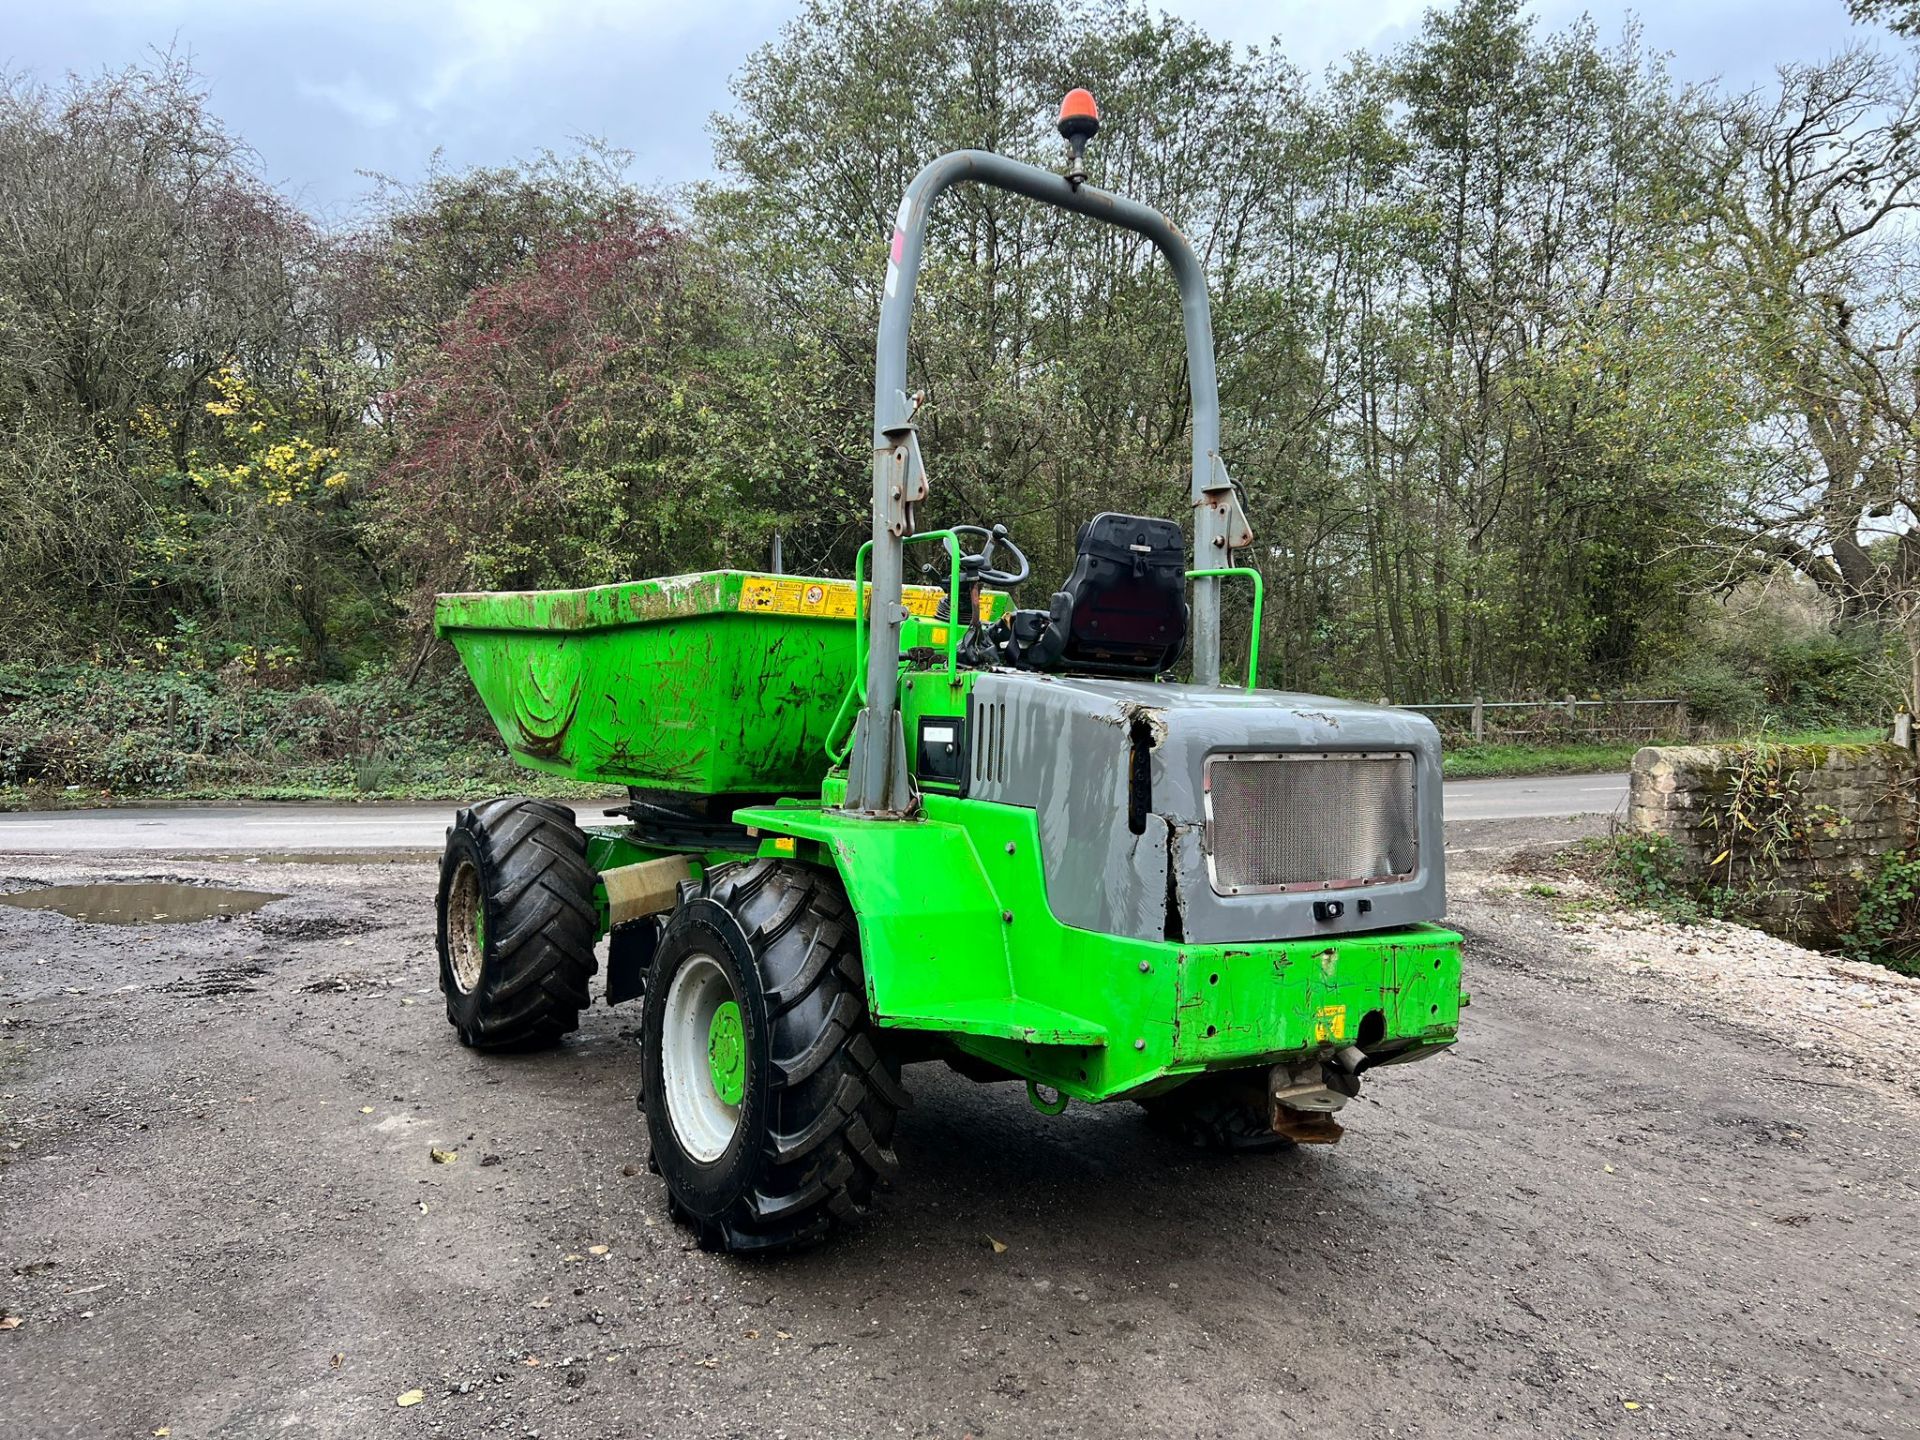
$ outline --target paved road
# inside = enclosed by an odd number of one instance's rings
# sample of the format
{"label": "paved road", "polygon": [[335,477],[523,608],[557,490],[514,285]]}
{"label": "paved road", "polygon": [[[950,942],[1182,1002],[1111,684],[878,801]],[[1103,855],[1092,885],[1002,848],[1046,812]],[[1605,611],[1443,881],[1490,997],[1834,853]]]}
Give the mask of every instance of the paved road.
{"label": "paved road", "polygon": [[1445,785],[1445,810],[1448,821],[1569,817],[1587,814],[1609,814],[1622,806],[1627,794],[1628,775],[1611,774],[1452,781]]}
{"label": "paved road", "polygon": [[[0,814],[0,853],[175,851],[252,854],[340,851],[439,850],[454,809],[451,804],[342,806],[297,804],[263,804],[225,807],[142,807]],[[593,812],[582,806],[583,820]]]}
{"label": "paved road", "polygon": [[[297,804],[262,804],[225,807],[144,807],[0,814],[0,853],[118,853],[144,851],[261,854],[313,852],[439,850],[454,808],[450,804],[341,806]],[[1612,812],[1626,795],[1626,775],[1591,775],[1449,782],[1446,787],[1446,809],[1449,820],[1538,818]],[[597,805],[580,804],[582,820],[593,818]]]}

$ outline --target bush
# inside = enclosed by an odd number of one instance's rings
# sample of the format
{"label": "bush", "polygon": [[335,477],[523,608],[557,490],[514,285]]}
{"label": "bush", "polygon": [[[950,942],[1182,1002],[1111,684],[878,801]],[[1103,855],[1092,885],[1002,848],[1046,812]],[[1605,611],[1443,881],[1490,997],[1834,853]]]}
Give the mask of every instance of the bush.
{"label": "bush", "polygon": [[1920,850],[1906,849],[1883,854],[1878,869],[1863,888],[1853,920],[1843,940],[1843,951],[1852,958],[1880,963],[1905,973],[1920,975]]}
{"label": "bush", "polygon": [[1730,730],[1748,727],[1761,720],[1766,708],[1764,688],[1760,680],[1742,673],[1733,663],[1717,657],[1702,655],[1688,658],[1674,667],[1651,688],[1685,701],[1691,718],[1716,730]]}
{"label": "bush", "polygon": [[1876,637],[1861,630],[1848,634],[1825,633],[1782,640],[1770,647],[1764,658],[1764,681],[1767,700],[1793,724],[1816,725],[1847,722],[1874,723],[1885,720],[1893,702]]}
{"label": "bush", "polygon": [[1690,878],[1685,856],[1668,836],[1628,832],[1616,835],[1606,844],[1602,876],[1623,902],[1656,912],[1660,917],[1682,923],[1693,923],[1705,917],[1698,892]]}
{"label": "bush", "polygon": [[366,670],[352,681],[285,689],[277,674],[265,685],[256,671],[162,672],[83,666],[46,667],[0,666],[0,786],[31,786],[35,796],[76,786],[90,792],[135,792],[205,785],[215,790],[466,793],[511,782],[512,769],[489,721],[463,674],[426,675],[411,689],[386,670]]}
{"label": "bush", "polygon": [[134,671],[112,672],[82,667],[56,667],[32,672],[23,667],[0,667],[0,783],[23,784],[31,780],[54,787],[143,788],[175,782],[181,773],[182,738],[197,730],[204,734],[212,705],[206,689],[187,677]]}
{"label": "bush", "polygon": [[1779,577],[1740,587],[1725,597],[1696,603],[1682,649],[1640,687],[1647,693],[1671,693],[1687,700],[1692,715],[1712,733],[1725,734],[1756,729],[1817,729],[1884,725],[1898,697],[1884,632],[1868,624],[1843,627],[1832,606],[1803,582]]}
{"label": "bush", "polygon": [[362,793],[379,792],[393,787],[399,777],[399,769],[384,751],[378,750],[356,758],[353,763],[353,779],[355,788]]}

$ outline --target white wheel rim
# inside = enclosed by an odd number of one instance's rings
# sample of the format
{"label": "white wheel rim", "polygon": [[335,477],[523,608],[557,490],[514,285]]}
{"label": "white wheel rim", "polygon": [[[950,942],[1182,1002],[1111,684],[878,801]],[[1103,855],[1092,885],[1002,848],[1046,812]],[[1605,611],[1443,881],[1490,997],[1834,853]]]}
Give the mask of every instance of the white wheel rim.
{"label": "white wheel rim", "polygon": [[471,862],[463,862],[457,870],[450,886],[447,905],[447,940],[449,967],[455,988],[462,994],[472,994],[480,984],[484,955],[484,910],[478,871]]}
{"label": "white wheel rim", "polygon": [[696,953],[688,956],[674,973],[667,991],[660,1044],[663,1088],[668,1118],[679,1144],[698,1162],[713,1163],[725,1152],[739,1125],[739,1107],[722,1099],[715,1081],[709,1054],[710,1036],[721,1005],[738,1002],[727,976],[711,955]]}

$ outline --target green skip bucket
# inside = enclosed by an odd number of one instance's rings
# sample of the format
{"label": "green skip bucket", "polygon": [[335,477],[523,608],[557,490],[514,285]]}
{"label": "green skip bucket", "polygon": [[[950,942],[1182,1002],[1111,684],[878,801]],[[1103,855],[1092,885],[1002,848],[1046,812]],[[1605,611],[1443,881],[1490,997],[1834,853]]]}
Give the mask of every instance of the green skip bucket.
{"label": "green skip bucket", "polygon": [[[855,587],[850,581],[718,570],[576,590],[445,594],[436,600],[435,632],[453,644],[512,756],[532,768],[594,782],[707,794],[801,793],[817,789],[829,766],[824,741],[855,673]],[[908,586],[907,609],[931,616],[943,592]]]}

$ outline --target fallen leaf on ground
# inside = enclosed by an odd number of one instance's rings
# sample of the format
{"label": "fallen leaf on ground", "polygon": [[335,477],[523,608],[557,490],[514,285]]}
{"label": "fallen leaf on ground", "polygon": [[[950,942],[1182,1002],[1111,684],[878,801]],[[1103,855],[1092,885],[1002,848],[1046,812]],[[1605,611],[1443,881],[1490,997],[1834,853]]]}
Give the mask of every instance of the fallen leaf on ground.
{"label": "fallen leaf on ground", "polygon": [[396,1397],[396,1404],[401,1407],[409,1407],[422,1402],[425,1398],[423,1390],[414,1389],[403,1393]]}
{"label": "fallen leaf on ground", "polygon": [[365,1114],[370,1114],[374,1113],[374,1107],[370,1106],[362,1106],[360,1109],[360,1113]]}
{"label": "fallen leaf on ground", "polygon": [[412,998],[402,998],[401,1003],[404,1006],[413,1006],[417,1004],[416,1000]]}
{"label": "fallen leaf on ground", "polygon": [[23,1322],[21,1316],[7,1315],[0,1318],[0,1331],[8,1331],[19,1328]]}
{"label": "fallen leaf on ground", "polygon": [[589,1246],[588,1253],[595,1256],[604,1256],[608,1254],[610,1247],[604,1244]]}
{"label": "fallen leaf on ground", "polygon": [[750,1341],[759,1339],[761,1332],[757,1329],[749,1329],[744,1332],[744,1337]]}
{"label": "fallen leaf on ground", "polygon": [[793,1338],[790,1332],[782,1330],[776,1330],[775,1335],[777,1340],[789,1340]]}
{"label": "fallen leaf on ground", "polygon": [[1642,1408],[1639,1402],[1629,1401],[1623,1401],[1623,1408],[1629,1411],[1634,1411]]}
{"label": "fallen leaf on ground", "polygon": [[576,1253],[569,1253],[562,1256],[562,1263],[573,1263],[580,1262],[583,1257]]}
{"label": "fallen leaf on ground", "polygon": [[458,1158],[458,1152],[453,1150],[445,1150],[437,1148],[430,1148],[430,1155],[432,1162],[438,1164],[450,1164],[456,1162]]}
{"label": "fallen leaf on ground", "polygon": [[718,1357],[710,1356],[702,1359],[696,1362],[700,1367],[705,1368],[713,1369],[718,1367],[719,1362]]}
{"label": "fallen leaf on ground", "polygon": [[986,1238],[992,1249],[995,1254],[1004,1254],[1008,1249],[1008,1245],[1004,1242],[995,1238],[987,1234]]}

